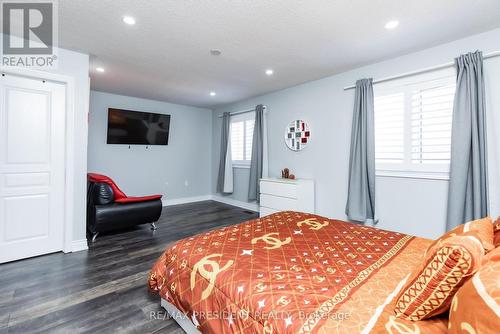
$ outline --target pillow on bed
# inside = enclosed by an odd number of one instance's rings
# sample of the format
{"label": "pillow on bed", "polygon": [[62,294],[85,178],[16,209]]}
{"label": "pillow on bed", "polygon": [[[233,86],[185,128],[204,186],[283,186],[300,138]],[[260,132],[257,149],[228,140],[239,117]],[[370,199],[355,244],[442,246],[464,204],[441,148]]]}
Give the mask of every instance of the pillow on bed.
{"label": "pillow on bed", "polygon": [[498,217],[494,224],[494,245],[495,247],[499,247],[500,245],[500,217]]}
{"label": "pillow on bed", "polygon": [[413,274],[406,285],[398,296],[395,309],[396,316],[412,320],[422,320],[447,311],[454,295],[458,288],[464,284],[466,280],[478,270],[484,255],[484,250],[481,243],[479,234],[475,231],[470,231],[460,235],[447,238],[439,242],[431,248],[425,256],[422,266]]}
{"label": "pillow on bed", "polygon": [[485,251],[489,251],[495,248],[493,241],[494,239],[493,224],[492,220],[489,216],[484,218],[475,220],[462,224],[451,230],[447,232],[439,238],[434,241],[427,249],[426,253],[438,243],[450,237],[462,234],[466,232],[473,231],[477,232],[477,233]]}
{"label": "pillow on bed", "polygon": [[500,266],[500,248],[496,248],[485,257],[484,263],[477,273],[460,288],[455,295],[451,303],[448,328],[448,333],[495,333],[500,327],[500,282],[499,278]]}

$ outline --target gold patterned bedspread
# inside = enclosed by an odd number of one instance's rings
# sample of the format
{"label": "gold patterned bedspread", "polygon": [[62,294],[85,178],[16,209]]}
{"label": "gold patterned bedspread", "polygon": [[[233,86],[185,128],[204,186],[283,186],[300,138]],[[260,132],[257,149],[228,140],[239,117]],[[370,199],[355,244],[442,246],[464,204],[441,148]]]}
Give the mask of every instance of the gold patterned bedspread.
{"label": "gold patterned bedspread", "polygon": [[417,266],[429,241],[402,234],[325,218],[320,216],[295,212],[282,212],[236,225],[214,230],[178,241],[166,250],[155,264],[149,276],[149,288],[174,305],[187,317],[204,333],[416,333],[433,333],[446,332],[446,320],[439,319],[417,322],[412,322],[394,318],[392,301],[411,270]]}

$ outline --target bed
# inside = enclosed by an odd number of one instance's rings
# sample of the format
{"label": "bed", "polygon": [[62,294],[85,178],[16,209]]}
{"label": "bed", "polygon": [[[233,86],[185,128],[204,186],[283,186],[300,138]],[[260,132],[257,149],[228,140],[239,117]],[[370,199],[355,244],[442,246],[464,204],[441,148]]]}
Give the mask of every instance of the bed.
{"label": "bed", "polygon": [[424,252],[431,240],[330,219],[315,215],[295,212],[281,212],[237,225],[221,228],[178,241],[167,249],[153,266],[148,281],[150,290],[161,295],[162,305],[187,332],[222,333],[445,333],[447,329],[447,316],[428,319],[414,322],[394,317],[394,298],[403,287],[411,271],[419,265]]}

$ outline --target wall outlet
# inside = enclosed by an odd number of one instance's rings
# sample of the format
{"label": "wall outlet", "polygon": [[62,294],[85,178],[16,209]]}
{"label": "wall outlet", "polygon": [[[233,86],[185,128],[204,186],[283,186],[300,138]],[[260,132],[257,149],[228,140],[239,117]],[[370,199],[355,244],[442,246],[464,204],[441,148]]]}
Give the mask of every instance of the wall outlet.
{"label": "wall outlet", "polygon": [[189,185],[188,179],[187,181],[186,179],[184,183],[185,187],[188,187]]}

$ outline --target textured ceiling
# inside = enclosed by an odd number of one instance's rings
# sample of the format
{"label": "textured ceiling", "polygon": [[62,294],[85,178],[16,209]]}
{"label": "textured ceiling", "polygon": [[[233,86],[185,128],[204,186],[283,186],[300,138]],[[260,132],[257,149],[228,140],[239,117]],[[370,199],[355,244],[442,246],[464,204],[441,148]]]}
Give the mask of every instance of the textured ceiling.
{"label": "textured ceiling", "polygon": [[[495,28],[500,26],[500,1],[496,0],[335,0],[246,0],[113,0],[59,0],[60,46],[91,54],[91,81],[92,89],[177,103],[207,107],[228,103],[324,77],[362,65],[432,46]],[[400,20],[400,26],[392,31],[384,30],[384,23],[393,18]],[[122,21],[122,15],[132,15],[138,22],[135,26],[127,26]],[[215,57],[210,55],[210,49],[221,49],[222,55]],[[275,75],[268,78],[263,71],[273,67]],[[106,73],[94,72],[97,65],[106,68]],[[215,97],[208,96],[211,90],[218,92]]]}

